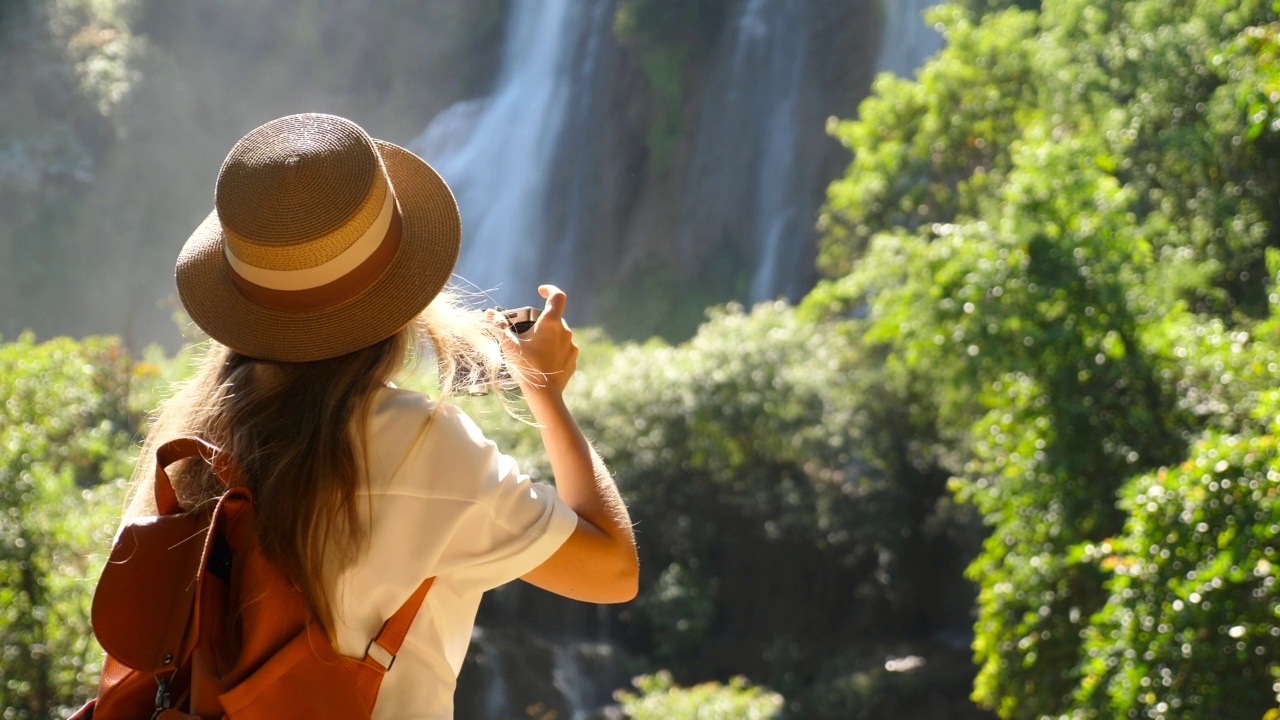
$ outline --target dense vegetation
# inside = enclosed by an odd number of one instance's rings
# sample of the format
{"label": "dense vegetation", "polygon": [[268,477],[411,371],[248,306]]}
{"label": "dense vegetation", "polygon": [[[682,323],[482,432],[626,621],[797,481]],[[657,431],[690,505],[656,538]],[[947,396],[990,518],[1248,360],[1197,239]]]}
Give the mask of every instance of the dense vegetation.
{"label": "dense vegetation", "polygon": [[[80,342],[62,339],[36,345],[29,336],[0,345],[0,499],[0,661],[0,702],[5,717],[46,718],[81,702],[101,669],[101,653],[93,639],[88,615],[93,581],[105,556],[121,506],[124,477],[129,474],[140,414],[130,401],[146,397],[140,388],[154,377],[155,365],[132,363],[116,340],[93,338]],[[131,383],[139,386],[139,392],[129,392]]]}
{"label": "dense vegetation", "polygon": [[[713,309],[695,338],[682,345],[589,343],[570,401],[614,469],[637,519],[644,568],[641,599],[616,619],[622,641],[648,675],[619,700],[633,717],[773,717],[837,718],[924,717],[1086,720],[1107,718],[1272,719],[1280,715],[1280,420],[1280,20],[1272,0],[1047,0],[1036,4],[975,0],[936,9],[948,46],[913,79],[882,77],[856,119],[832,123],[830,131],[854,153],[846,175],[832,185],[822,217],[824,282],[797,309],[779,304]],[[35,341],[27,336],[0,346],[0,629],[5,717],[44,717],[86,695],[97,657],[85,631],[90,582],[112,527],[142,415],[165,380],[184,373],[187,360],[132,359],[111,339]],[[493,432],[541,471],[531,434],[508,424]],[[663,3],[623,2],[641,20]]]}
{"label": "dense vegetation", "polygon": [[864,346],[881,348],[888,389],[932,388],[921,414],[925,426],[939,430],[938,461],[953,474],[956,496],[979,509],[991,532],[968,574],[980,587],[974,651],[981,666],[973,697],[1006,718],[1070,717],[1251,718],[1275,708],[1280,646],[1271,629],[1280,617],[1274,562],[1277,533],[1273,387],[1279,344],[1276,291],[1280,141],[1276,14],[1270,2],[1090,2],[1059,0],[1035,10],[943,7],[933,17],[945,27],[949,46],[912,81],[883,77],[857,119],[832,129],[856,154],[847,174],[830,189],[822,265],[832,276],[805,304],[815,316],[862,315],[854,325]]}

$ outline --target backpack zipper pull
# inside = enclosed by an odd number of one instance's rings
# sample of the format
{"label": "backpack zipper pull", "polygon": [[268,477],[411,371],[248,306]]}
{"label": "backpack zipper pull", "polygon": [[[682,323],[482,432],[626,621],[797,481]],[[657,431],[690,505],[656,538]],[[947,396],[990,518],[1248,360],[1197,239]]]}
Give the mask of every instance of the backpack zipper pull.
{"label": "backpack zipper pull", "polygon": [[157,690],[155,698],[155,712],[153,713],[152,720],[156,720],[163,711],[170,708],[171,704],[171,698],[169,690],[170,678],[166,677],[161,677],[156,675],[157,686]]}

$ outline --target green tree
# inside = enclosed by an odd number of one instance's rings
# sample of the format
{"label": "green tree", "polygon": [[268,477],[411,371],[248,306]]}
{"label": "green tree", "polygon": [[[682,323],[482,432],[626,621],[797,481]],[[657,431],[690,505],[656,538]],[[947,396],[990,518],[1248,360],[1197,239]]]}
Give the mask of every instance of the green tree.
{"label": "green tree", "polygon": [[[1109,501],[1134,468],[1149,467],[1177,456],[1181,446],[1172,396],[1158,382],[1159,361],[1143,343],[1139,331],[1152,312],[1135,288],[1143,270],[1151,265],[1150,251],[1128,226],[1128,196],[1113,180],[1086,161],[1091,151],[1085,142],[1050,141],[1047,132],[1016,149],[997,218],[933,227],[933,237],[900,234],[876,236],[864,262],[848,281],[868,302],[868,342],[886,343],[903,365],[933,380],[944,422],[968,448],[955,488],[981,510],[993,530],[969,573],[981,586],[975,652],[983,666],[974,695],[1009,717],[1031,717],[1056,711],[1071,693],[1080,631],[1103,602],[1101,573],[1059,561],[1075,543],[1116,533],[1123,519]],[[888,278],[879,269],[896,268]]]}
{"label": "green tree", "polygon": [[1275,19],[1270,0],[1201,0],[1185,3],[1062,0],[1044,5],[1043,20],[1047,64],[1057,68],[1046,93],[1046,107],[1064,108],[1064,121],[1091,129],[1106,142],[1107,152],[1098,159],[1138,197],[1134,209],[1163,261],[1197,268],[1204,278],[1180,286],[1197,311],[1225,315],[1238,309],[1258,317],[1266,313],[1264,247],[1276,244],[1280,209],[1274,204],[1280,167],[1273,133],[1264,144],[1245,142],[1256,131],[1243,107],[1262,79],[1255,63],[1266,65],[1265,42],[1247,42],[1265,22]]}
{"label": "green tree", "polygon": [[1195,445],[1188,459],[1179,465],[1139,477],[1123,492],[1122,507],[1130,514],[1123,533],[1116,538],[1084,547],[1081,561],[1096,562],[1113,573],[1108,601],[1089,629],[1078,703],[1070,718],[1148,717],[1158,720],[1207,720],[1225,717],[1260,718],[1279,701],[1273,687],[1280,672],[1280,588],[1276,539],[1280,530],[1280,456],[1274,429],[1264,434],[1234,435],[1211,434]]}
{"label": "green tree", "polygon": [[851,272],[872,234],[893,229],[915,230],[936,222],[974,215],[1008,170],[1010,145],[1019,138],[1026,113],[1035,108],[1034,99],[1041,83],[1036,64],[1036,14],[1011,9],[988,17],[978,24],[953,5],[933,9],[928,19],[942,24],[946,46],[910,80],[884,73],[876,79],[872,94],[859,106],[858,119],[832,123],[828,130],[855,155],[844,176],[832,183],[818,224],[823,233],[819,268],[836,278]]}
{"label": "green tree", "polygon": [[[1276,437],[1280,397],[1273,380],[1280,357],[1280,294],[1272,284],[1270,296],[1273,317],[1246,330],[1178,314],[1165,323],[1168,345],[1198,359],[1181,379],[1188,408],[1197,408],[1205,421],[1205,431],[1181,462],[1135,477],[1122,489],[1119,506],[1128,514],[1122,534],[1078,547],[1068,560],[1098,566],[1108,574],[1109,597],[1087,630],[1081,682],[1069,717],[1074,720],[1122,717],[1178,718],[1259,717],[1279,701],[1273,685],[1280,676],[1280,595],[1275,568],[1280,526],[1280,467]],[[1273,278],[1280,269],[1280,251],[1271,250],[1268,259]]]}
{"label": "green tree", "polygon": [[[1277,58],[1274,11],[1262,2],[1096,2],[1060,0],[1043,3],[1039,14],[989,7],[939,10],[950,44],[914,81],[881,79],[858,120],[836,124],[832,131],[856,153],[845,177],[833,184],[824,213],[823,269],[832,276],[805,301],[809,313],[865,317],[862,344],[883,349],[886,364],[913,378],[902,385],[934,387],[932,406],[959,497],[980,509],[992,532],[969,573],[981,585],[974,650],[981,667],[973,697],[1008,718],[1056,716],[1079,700],[1123,697],[1119,690],[1080,691],[1084,684],[1120,688],[1082,658],[1100,653],[1092,624],[1130,611],[1109,567],[1081,553],[1119,534],[1138,515],[1129,481],[1178,462],[1201,432],[1248,433],[1250,410],[1258,402],[1257,363],[1241,364],[1271,351],[1234,339],[1274,312],[1267,295],[1265,249],[1278,243],[1273,98]],[[1206,695],[1204,705],[1233,718],[1253,704],[1222,705]],[[1134,637],[1111,648],[1111,657],[1144,652]],[[982,138],[994,154],[980,160],[968,138]],[[1024,88],[989,68],[1006,61]]]}

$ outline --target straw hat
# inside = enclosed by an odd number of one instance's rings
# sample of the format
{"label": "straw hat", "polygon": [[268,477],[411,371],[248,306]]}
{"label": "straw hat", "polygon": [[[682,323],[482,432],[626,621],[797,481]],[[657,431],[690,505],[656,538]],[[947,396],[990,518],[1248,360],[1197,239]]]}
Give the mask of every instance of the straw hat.
{"label": "straw hat", "polygon": [[330,115],[302,114],[275,119],[250,132],[233,147],[220,170],[215,189],[215,209],[186,242],[177,260],[176,279],[181,301],[194,322],[212,338],[245,355],[268,360],[300,362],[335,357],[372,345],[396,333],[426,307],[448,281],[460,250],[461,222],[457,204],[447,185],[427,163],[401,147],[375,139],[351,121]]}

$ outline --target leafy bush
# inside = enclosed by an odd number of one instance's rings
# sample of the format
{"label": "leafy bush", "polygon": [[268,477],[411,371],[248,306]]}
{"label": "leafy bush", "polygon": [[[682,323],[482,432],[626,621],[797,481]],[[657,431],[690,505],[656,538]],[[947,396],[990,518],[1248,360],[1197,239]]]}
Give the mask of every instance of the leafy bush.
{"label": "leafy bush", "polygon": [[89,624],[91,594],[121,509],[125,477],[130,473],[133,444],[142,419],[129,401],[131,386],[147,386],[152,366],[134,365],[115,339],[91,338],[79,342],[61,338],[37,345],[29,335],[0,346],[0,501],[0,658],[4,671],[0,694],[5,718],[47,718],[83,702],[96,685],[102,657]]}
{"label": "leafy bush", "polygon": [[769,720],[781,717],[783,697],[764,688],[750,685],[743,677],[732,678],[727,685],[716,683],[703,683],[690,688],[683,688],[675,685],[669,672],[661,672],[655,675],[637,677],[632,682],[640,693],[620,692],[616,695],[627,717],[636,720]]}
{"label": "leafy bush", "polygon": [[693,339],[675,348],[658,343],[620,346],[584,368],[571,387],[569,400],[581,424],[613,468],[636,522],[644,565],[658,570],[647,574],[638,609],[658,660],[682,659],[686,668],[701,655],[703,670],[732,671],[745,654],[739,644],[759,645],[777,640],[776,634],[794,632],[792,610],[760,608],[753,597],[774,596],[790,609],[799,599],[787,585],[821,568],[860,575],[877,565],[876,540],[897,535],[894,516],[875,512],[873,502],[886,490],[874,475],[862,472],[849,437],[848,381],[840,369],[848,342],[819,325],[803,323],[784,305],[760,305],[750,315],[735,307],[715,311]]}
{"label": "leafy bush", "polygon": [[[1197,443],[1184,463],[1136,478],[1124,491],[1120,504],[1130,514],[1123,532],[1115,538],[1081,548],[1081,561],[1097,562],[1112,573],[1106,606],[1093,620],[1087,636],[1084,672],[1072,718],[1142,717],[1157,720],[1207,720],[1227,717],[1258,718],[1280,701],[1274,685],[1280,678],[1280,555],[1276,542],[1280,529],[1280,424],[1264,434],[1228,435],[1213,433]],[[1267,408],[1272,417],[1280,405]]]}
{"label": "leafy bush", "polygon": [[[669,667],[680,677],[721,678],[743,672],[787,693],[809,681],[830,657],[854,646],[866,646],[908,625],[932,633],[951,618],[965,623],[967,597],[952,534],[970,521],[945,500],[945,480],[918,442],[921,435],[899,431],[912,417],[901,412],[917,400],[907,391],[898,392],[873,358],[854,352],[855,338],[841,322],[809,322],[785,304],[761,304],[749,312],[735,306],[713,310],[693,340],[674,347],[660,343],[614,346],[588,344],[567,398],[579,422],[611,466],[635,520],[643,568],[640,600],[624,614],[631,649],[656,667]],[[492,433],[539,474],[547,472],[532,434],[498,427]]]}

